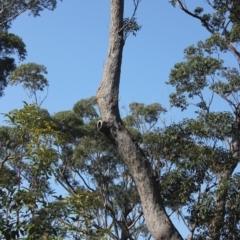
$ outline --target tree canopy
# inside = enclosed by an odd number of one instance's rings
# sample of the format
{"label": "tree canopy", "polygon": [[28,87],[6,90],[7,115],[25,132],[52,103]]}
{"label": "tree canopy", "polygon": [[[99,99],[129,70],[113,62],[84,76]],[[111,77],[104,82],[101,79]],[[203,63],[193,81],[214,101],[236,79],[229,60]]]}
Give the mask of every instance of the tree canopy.
{"label": "tree canopy", "polygon": [[11,0],[3,0],[5,1],[1,1],[0,20],[0,29],[5,29],[5,30],[9,28],[13,20],[21,14],[27,11],[34,16],[40,16],[40,12],[44,10],[44,9],[53,10],[55,9],[57,4],[57,0],[27,0],[29,1],[23,0],[17,0],[19,1]]}

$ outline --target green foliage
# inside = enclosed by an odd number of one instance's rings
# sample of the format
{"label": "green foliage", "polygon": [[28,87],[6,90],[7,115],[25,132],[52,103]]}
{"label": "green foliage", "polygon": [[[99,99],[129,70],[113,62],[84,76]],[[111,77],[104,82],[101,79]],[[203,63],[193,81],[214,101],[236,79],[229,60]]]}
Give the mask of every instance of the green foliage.
{"label": "green foliage", "polygon": [[26,63],[28,64],[23,64],[13,71],[10,76],[10,82],[13,86],[13,84],[23,83],[23,88],[43,91],[43,90],[47,85],[48,87],[48,82],[46,78],[45,78],[43,74],[47,74],[47,72],[46,67],[42,65],[38,65],[34,63]]}
{"label": "green foliage", "polygon": [[[168,84],[176,87],[176,93],[170,94],[170,101],[173,106],[179,107],[183,110],[187,108],[190,103],[187,99],[192,99],[197,96],[200,101],[194,104],[206,112],[210,106],[211,102],[207,103],[202,96],[204,96],[203,91],[208,87],[212,88],[217,83],[214,79],[215,75],[222,76],[226,70],[223,66],[223,61],[214,58],[208,55],[210,50],[209,45],[200,41],[197,46],[198,47],[191,46],[185,49],[184,51],[186,62],[177,63],[171,71],[169,80]],[[229,79],[229,84],[231,84],[231,79]]]}
{"label": "green foliage", "polygon": [[[10,235],[27,239],[41,239],[45,237],[55,240],[57,236],[84,239],[105,239],[113,234],[119,237],[126,227],[120,223],[125,222],[131,226],[131,231],[136,237],[142,234],[148,235],[141,211],[137,211],[140,207],[140,201],[133,181],[127,170],[112,147],[103,135],[95,129],[98,117],[94,102],[87,99],[78,101],[74,108],[77,113],[70,111],[64,111],[57,113],[52,117],[47,111],[33,104],[29,105],[25,103],[24,108],[19,110],[14,110],[6,115],[11,127],[0,127],[0,134],[1,138],[0,145],[1,172],[0,183],[0,188],[3,194],[1,215],[0,228],[4,239]],[[149,105],[138,111],[139,115],[144,115],[150,127],[150,117],[153,122],[157,120],[153,115],[157,115],[161,108],[155,104],[153,106]],[[64,188],[67,196],[57,196],[52,188],[53,178]],[[5,179],[11,179],[6,185]]]}
{"label": "green foliage", "polygon": [[7,33],[6,31],[0,30],[0,84],[0,98],[3,94],[3,89],[7,86],[9,74],[14,70],[16,66],[15,63],[15,59],[11,56],[15,54],[19,56],[19,60],[24,60],[26,55],[26,49],[25,45],[22,41],[22,39],[17,36],[13,34]]}
{"label": "green foliage", "polygon": [[[49,113],[35,105],[26,105],[20,110],[14,110],[6,115],[13,127],[0,127],[0,134],[1,140],[0,149],[2,165],[0,182],[3,195],[1,208],[11,216],[7,224],[3,214],[1,226],[5,237],[9,234],[19,234],[26,237],[34,236],[37,240],[46,235],[53,240],[56,236],[69,237],[76,236],[81,239],[104,239],[108,236],[115,236],[120,239],[120,234],[125,228],[121,223],[126,221],[127,227],[133,223],[131,235],[136,237],[149,236],[141,210],[141,203],[134,183],[126,168],[113,147],[100,132],[96,131],[96,125],[98,117],[94,102],[87,99],[78,102],[74,107],[75,112],[71,111],[62,111],[51,117]],[[239,201],[238,186],[239,180],[237,175],[227,181],[221,188],[217,187],[217,177],[228,166],[236,160],[220,143],[235,136],[235,132],[232,127],[235,121],[234,114],[230,112],[201,112],[196,119],[186,119],[179,123],[168,126],[158,127],[157,123],[161,115],[167,111],[158,103],[146,105],[139,103],[129,104],[130,114],[124,118],[124,123],[145,152],[148,159],[151,163],[160,187],[166,208],[170,213],[175,212],[184,218],[185,223],[195,226],[202,236],[208,236],[208,228],[214,215],[214,210],[219,192],[229,189],[225,229],[224,234],[232,228],[226,221],[238,221],[239,217],[235,211],[240,207],[235,203]],[[58,196],[51,188],[53,177],[65,190],[66,196]],[[21,219],[18,224],[13,223],[17,216]],[[25,180],[19,179],[19,170]],[[7,185],[4,179],[11,179]]]}
{"label": "green foliage", "polygon": [[[160,185],[163,190],[163,196],[168,206],[179,215],[191,232],[191,239],[236,239],[240,237],[239,230],[240,216],[236,213],[240,210],[237,202],[239,202],[239,175],[237,167],[239,163],[239,137],[240,129],[239,122],[240,118],[239,105],[240,76],[239,71],[240,53],[238,49],[239,37],[239,1],[234,0],[230,1],[211,0],[207,1],[211,9],[209,14],[201,7],[196,7],[194,11],[190,11],[186,3],[180,0],[170,1],[174,6],[178,4],[183,11],[196,19],[200,20],[202,24],[211,35],[207,40],[198,42],[197,46],[192,45],[184,50],[184,62],[177,63],[171,71],[168,84],[174,86],[176,91],[170,95],[171,105],[186,110],[191,105],[196,107],[197,119],[184,119],[181,123],[172,125],[163,133],[161,143],[162,155],[165,159],[164,164],[172,170],[165,169]],[[236,67],[226,65],[223,60],[227,55],[232,53],[237,61]],[[220,112],[216,111],[215,101],[220,108]],[[222,109],[226,102],[229,109]]]}
{"label": "green foliage", "polygon": [[82,99],[78,101],[78,102],[74,104],[73,109],[73,110],[80,118],[85,119],[93,120],[94,118],[98,117],[98,115],[95,107],[96,105],[96,101],[95,97],[93,97],[86,99]]}
{"label": "green foliage", "polygon": [[34,101],[32,102],[40,106],[44,100],[39,103],[38,102],[37,92],[39,91],[43,91],[49,86],[48,81],[45,77],[44,75],[48,73],[45,66],[36,64],[37,63],[26,63],[28,64],[23,64],[16,68],[11,74],[9,78],[10,80],[10,84],[13,85],[22,84],[23,88],[27,91],[28,96]]}
{"label": "green foliage", "polygon": [[82,136],[82,130],[81,125],[82,127],[83,123],[82,119],[77,116],[73,111],[63,111],[56,113],[53,117],[53,118],[56,122],[58,130],[63,133],[64,133],[68,136],[68,140],[70,143],[72,138],[73,140]]}
{"label": "green foliage", "polygon": [[[233,52],[239,65],[240,54],[237,48],[239,43],[240,7],[239,1],[233,0],[229,1],[211,0],[207,1],[212,8],[210,13],[198,5],[191,13],[180,0],[169,1],[174,5],[178,4],[185,12],[198,19],[211,34],[210,38],[184,49],[184,60],[174,65],[168,83],[177,89],[170,97],[171,105],[186,110],[190,104],[196,106],[196,118],[183,120],[168,126],[158,124],[162,114],[167,112],[159,103],[146,104],[134,102],[129,105],[129,114],[124,118],[123,122],[135,141],[140,145],[153,169],[153,176],[158,182],[166,210],[170,215],[175,213],[186,224],[192,235],[191,239],[239,239],[240,209],[240,177],[238,172],[234,172],[239,161],[239,134],[240,130],[239,95],[240,77],[238,67],[226,66],[221,57]],[[0,239],[110,239],[119,239],[149,237],[141,207],[141,202],[132,178],[116,151],[104,136],[95,129],[99,118],[95,97],[78,101],[71,110],[59,112],[51,116],[47,110],[41,109],[37,103],[29,105],[25,103],[23,109],[16,109],[5,115],[10,126],[0,128]],[[4,1],[0,18],[0,74],[1,86],[5,86],[9,78],[12,85],[20,83],[36,98],[36,92],[44,90],[49,85],[45,75],[47,71],[45,67],[34,63],[24,64],[16,68],[12,55],[17,54],[22,61],[26,55],[25,45],[20,38],[5,31],[10,27],[11,21],[23,11],[29,10],[36,17],[44,8],[55,9],[56,0],[44,0],[42,1],[15,1],[10,9],[9,1]],[[135,35],[141,28],[134,17],[124,19],[122,30],[125,38],[130,34]],[[213,110],[214,96],[230,105],[230,109]],[[57,195],[54,189],[57,183],[64,195]],[[218,230],[218,237],[213,235],[213,229]]]}
{"label": "green foliage", "polygon": [[[176,87],[176,93],[172,93],[170,96],[170,101],[173,106],[179,107],[184,110],[191,104],[195,105],[203,111],[208,111],[212,102],[212,97],[208,102],[205,101],[204,92],[207,88],[212,91],[212,96],[215,93],[225,100],[234,108],[236,108],[238,104],[237,95],[239,94],[240,78],[239,72],[236,68],[224,67],[223,65],[223,61],[210,56],[213,52],[212,48],[213,44],[212,41],[219,39],[214,37],[206,40],[205,43],[201,42],[198,43],[197,47],[191,46],[184,50],[186,61],[174,65],[174,69],[171,70],[170,77],[168,83]],[[217,45],[221,51],[226,51],[220,46],[217,41]],[[199,100],[199,102],[189,100],[194,98]]]}
{"label": "green foliage", "polygon": [[131,126],[136,128],[145,132],[146,131],[151,128],[155,126],[158,121],[160,114],[165,113],[166,109],[162,107],[159,103],[154,103],[146,106],[142,103],[138,103],[134,102],[129,105],[129,107],[131,115],[125,118],[125,121],[128,126]]}
{"label": "green foliage", "polygon": [[[46,110],[40,108],[34,104],[30,105],[25,103],[24,108],[20,110],[14,110],[5,115],[12,127],[1,127],[0,130],[1,141],[0,145],[1,171],[0,179],[1,199],[1,214],[0,229],[4,238],[24,237],[24,239],[42,239],[44,236],[53,239],[57,236],[65,237],[66,233],[75,235],[84,236],[89,232],[91,219],[91,209],[99,207],[99,194],[81,190],[77,190],[73,196],[65,198],[55,196],[55,191],[51,188],[50,183],[54,175],[58,173],[59,168],[55,167],[59,162],[64,151],[58,153],[57,148],[64,142],[69,143],[69,135],[72,134],[71,139],[80,137],[75,131],[78,125],[83,123],[76,114],[70,111],[57,114],[53,120]],[[92,231],[90,235],[99,237],[106,234],[107,230],[96,229],[97,231]],[[8,183],[5,179],[9,179]]]}
{"label": "green foliage", "polygon": [[[88,233],[91,238],[95,239],[106,239],[102,236],[112,236],[113,233],[118,239],[125,228],[121,223],[125,222],[130,225],[136,218],[136,222],[132,227],[132,234],[137,237],[143,234],[148,235],[141,212],[136,211],[140,206],[140,200],[136,191],[135,185],[125,166],[124,166],[115,150],[105,137],[99,132],[96,129],[98,117],[94,98],[79,100],[74,106],[74,113],[77,118],[83,122],[77,125],[80,131],[75,131],[75,135],[70,132],[76,127],[73,123],[70,127],[64,127],[65,132],[71,134],[71,140],[64,138],[59,144],[59,161],[56,165],[55,173],[61,172],[61,174],[56,174],[56,178],[72,197],[71,203],[78,201],[78,194],[87,193],[93,196],[97,193],[97,197],[93,200],[98,204],[94,205],[97,210],[84,211],[87,216],[86,221],[90,216],[91,222],[84,222],[89,226],[85,229],[92,229]],[[138,115],[144,116],[148,121],[147,125],[152,126],[162,108],[156,104],[144,106],[138,111]],[[54,115],[54,120],[62,122],[63,114],[69,114],[73,117],[73,112],[68,111],[58,113]],[[127,127],[141,137],[141,132],[130,126]],[[75,207],[75,213],[81,218],[81,212],[79,207]],[[70,119],[65,122],[72,122]],[[82,202],[78,203],[81,207]]]}
{"label": "green foliage", "polygon": [[57,4],[57,0],[36,0],[38,1],[32,0],[27,1],[25,0],[12,1],[10,0],[6,0],[1,2],[1,8],[0,25],[0,29],[6,29],[10,27],[12,20],[13,20],[21,14],[26,11],[29,11],[29,14],[31,14],[36,17],[36,16],[40,16],[40,12],[44,10],[44,9],[53,10],[55,9]]}
{"label": "green foliage", "polygon": [[[51,224],[54,225],[54,218],[50,219],[46,217],[47,209],[43,210],[49,205],[48,197],[55,192],[50,188],[49,181],[51,174],[50,164],[53,159],[56,159],[56,155],[50,147],[49,136],[54,131],[50,129],[50,125],[46,123],[46,120],[42,120],[35,107],[26,105],[22,111],[15,110],[8,115],[14,127],[1,127],[1,135],[5,137],[1,141],[1,175],[0,179],[1,197],[1,216],[2,222],[0,225],[1,232],[5,239],[8,239],[27,235],[29,239],[39,239],[45,233],[56,235],[52,230]],[[53,208],[51,208],[52,212],[53,217]]]}
{"label": "green foliage", "polygon": [[26,56],[26,47],[21,38],[11,33],[5,32],[7,31],[0,30],[0,48],[1,58],[10,55],[17,54],[20,60],[24,60]]}
{"label": "green foliage", "polygon": [[137,32],[140,31],[142,26],[141,26],[137,23],[137,19],[134,17],[130,18],[124,18],[123,23],[124,38],[126,39],[129,34],[133,34],[131,35],[136,36]]}

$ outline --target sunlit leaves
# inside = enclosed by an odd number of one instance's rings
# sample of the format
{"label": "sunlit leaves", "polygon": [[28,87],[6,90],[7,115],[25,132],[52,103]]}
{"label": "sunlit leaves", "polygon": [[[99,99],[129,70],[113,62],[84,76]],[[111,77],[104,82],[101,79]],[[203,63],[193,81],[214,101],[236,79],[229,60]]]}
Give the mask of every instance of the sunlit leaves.
{"label": "sunlit leaves", "polygon": [[32,0],[27,0],[29,1],[23,0],[14,1],[10,0],[4,0],[6,1],[1,1],[1,10],[0,25],[0,29],[6,29],[10,26],[13,19],[14,19],[24,12],[27,11],[34,16],[39,16],[41,11],[45,9],[52,10],[54,10],[57,4],[57,0],[36,0],[38,1]]}
{"label": "sunlit leaves", "polygon": [[27,91],[26,92],[33,102],[34,103],[40,106],[46,97],[39,103],[38,101],[37,92],[40,91],[44,91],[48,86],[48,81],[45,76],[47,73],[46,67],[42,65],[39,65],[35,63],[26,63],[28,64],[23,64],[18,67],[11,73],[10,78],[10,84],[13,85],[22,84],[23,88]]}
{"label": "sunlit leaves", "polygon": [[[177,63],[171,71],[168,83],[176,87],[176,92],[170,95],[171,105],[179,107],[183,110],[190,104],[194,104],[204,111],[209,111],[212,100],[206,102],[204,96],[203,91],[207,89],[212,90],[212,94],[216,93],[224,99],[228,101],[233,107],[236,107],[237,101],[237,94],[239,91],[239,71],[235,68],[227,68],[223,66],[223,61],[210,56],[208,55],[213,53],[211,41],[210,37],[205,43],[199,42],[197,47],[191,46],[184,50],[186,60],[185,62]],[[196,102],[197,98],[201,102]]]}
{"label": "sunlit leaves", "polygon": [[[1,176],[0,181],[2,201],[2,210],[1,215],[4,223],[0,224],[0,228],[4,236],[15,234],[31,238],[38,239],[45,235],[53,237],[59,235],[64,236],[67,230],[64,226],[58,219],[64,219],[73,213],[70,207],[67,203],[50,201],[48,197],[53,195],[54,193],[50,186],[50,180],[53,175],[53,170],[52,165],[57,163],[58,159],[58,155],[56,148],[63,139],[67,139],[65,136],[66,133],[59,128],[59,122],[52,119],[47,111],[39,108],[38,106],[25,104],[23,109],[18,110],[14,110],[8,114],[6,114],[12,127],[1,127],[0,131],[1,139],[1,157],[4,162],[1,169]],[[83,229],[79,227],[77,231],[89,231]],[[69,128],[74,127],[69,120]],[[86,209],[86,201],[81,208]],[[92,203],[89,199],[88,206],[92,206]],[[15,219],[19,219],[17,223]]]}
{"label": "sunlit leaves", "polygon": [[18,68],[14,70],[10,76],[10,82],[12,85],[20,83],[22,83],[24,88],[27,89],[36,91],[37,90],[43,91],[45,87],[49,86],[48,85],[48,82],[44,75],[48,73],[45,66],[36,64],[34,63],[26,63],[28,64],[23,64],[18,67]]}
{"label": "sunlit leaves", "polygon": [[131,113],[131,115],[125,118],[125,120],[128,126],[131,126],[136,128],[144,132],[148,130],[148,128],[150,129],[158,122],[160,114],[166,113],[166,109],[159,104],[160,103],[155,103],[148,105],[142,104],[144,103],[138,103],[134,102],[129,105],[129,106]]}

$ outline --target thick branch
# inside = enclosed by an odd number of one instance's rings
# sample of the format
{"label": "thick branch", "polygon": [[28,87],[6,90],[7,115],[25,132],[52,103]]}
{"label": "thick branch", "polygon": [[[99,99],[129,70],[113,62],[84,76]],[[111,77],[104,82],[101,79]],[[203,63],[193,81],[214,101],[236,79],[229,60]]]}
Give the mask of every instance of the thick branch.
{"label": "thick branch", "polygon": [[210,27],[209,26],[209,25],[206,20],[205,20],[201,17],[191,12],[185,7],[184,7],[182,2],[180,1],[182,0],[177,0],[177,2],[180,8],[186,13],[191,16],[200,20],[205,28],[212,34],[214,34],[213,29],[212,31]]}

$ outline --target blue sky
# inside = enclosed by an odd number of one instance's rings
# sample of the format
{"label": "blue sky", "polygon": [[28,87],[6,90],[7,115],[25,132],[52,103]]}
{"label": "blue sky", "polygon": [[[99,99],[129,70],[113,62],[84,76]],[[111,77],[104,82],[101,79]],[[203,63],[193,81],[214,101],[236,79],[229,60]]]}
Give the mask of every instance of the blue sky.
{"label": "blue sky", "polygon": [[[49,94],[42,107],[47,108],[50,113],[71,109],[74,103],[81,99],[95,95],[101,80],[102,72],[107,53],[109,24],[109,0],[67,0],[59,3],[55,11],[44,11],[40,17],[34,18],[25,13],[15,20],[10,31],[20,36],[27,45],[28,55],[25,62],[34,62],[45,65],[49,71],[47,77],[50,83]],[[168,96],[171,91],[171,87],[166,85],[171,67],[177,62],[183,60],[183,49],[201,39],[205,39],[208,35],[199,22],[189,18],[177,8],[173,8],[167,1],[149,0],[142,0],[137,13],[138,20],[142,28],[137,37],[129,36],[124,49],[120,95],[120,106],[125,106],[134,101],[148,103],[159,102],[169,109]],[[29,101],[28,97],[20,86],[14,87],[8,86],[5,91],[5,96],[0,99],[0,112],[4,113],[14,108],[22,107],[22,100]],[[130,16],[133,8],[132,1],[128,0],[125,8],[126,16]],[[171,115],[175,115],[175,110],[171,110]],[[185,113],[176,112],[182,117]],[[178,115],[173,117],[178,119]]]}
{"label": "blue sky", "polygon": [[[59,3],[55,11],[44,11],[40,17],[34,18],[25,13],[15,20],[10,31],[21,37],[27,46],[28,55],[25,62],[34,62],[45,65],[49,71],[47,77],[50,84],[48,96],[42,106],[52,114],[59,111],[71,109],[78,100],[95,95],[100,84],[103,68],[107,53],[109,24],[109,15],[110,0],[66,0]],[[177,8],[173,8],[167,1],[151,0],[142,0],[137,13],[137,18],[142,28],[136,37],[129,36],[125,45],[123,60],[120,93],[120,107],[126,107],[133,101],[149,104],[159,102],[169,110],[169,103],[168,96],[172,91],[171,87],[166,85],[170,70],[176,62],[183,61],[183,49],[209,36],[198,20],[192,19]],[[22,108],[23,100],[29,102],[29,98],[20,86],[9,87],[5,89],[5,94],[0,100],[0,113],[6,113],[15,108]],[[190,116],[193,112],[182,112],[172,108],[167,115],[168,119],[178,120]],[[125,17],[130,16],[133,8],[131,0],[126,0]],[[197,0],[200,4],[205,5],[205,1]],[[185,232],[184,228],[180,225],[181,233]],[[1,114],[0,119],[3,125],[3,118]],[[175,223],[179,222],[175,219]]]}

